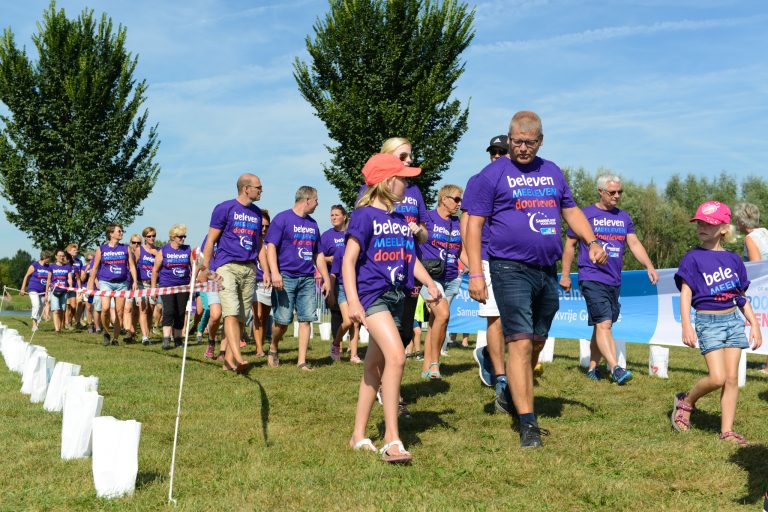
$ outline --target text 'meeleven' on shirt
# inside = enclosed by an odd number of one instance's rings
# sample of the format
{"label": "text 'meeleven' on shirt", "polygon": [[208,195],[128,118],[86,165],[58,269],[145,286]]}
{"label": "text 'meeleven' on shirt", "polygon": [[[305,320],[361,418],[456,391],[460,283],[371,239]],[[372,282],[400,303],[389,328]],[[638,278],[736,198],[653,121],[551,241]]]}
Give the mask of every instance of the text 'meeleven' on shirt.
{"label": "text 'meeleven' on shirt", "polygon": [[216,243],[216,249],[210,264],[210,269],[214,270],[229,262],[255,263],[258,257],[259,245],[259,236],[261,232],[261,211],[255,204],[243,205],[235,198],[218,204],[213,210],[209,227],[220,230],[221,234]]}
{"label": "text 'meeleven' on shirt", "polygon": [[697,247],[687,252],[683,257],[674,278],[678,289],[681,290],[683,281],[691,288],[692,294],[691,306],[697,310],[723,310],[731,308],[735,305],[742,307],[746,304],[746,299],[743,295],[750,284],[745,265],[739,256],[732,252],[723,250],[717,251]]}
{"label": "text 'meeleven' on shirt", "polygon": [[[585,241],[579,239],[578,269],[578,277],[580,282],[589,280],[596,281],[613,286],[619,286],[621,282],[621,274],[627,236],[635,233],[633,221],[627,212],[616,208],[609,210],[604,210],[595,205],[590,205],[582,209],[596,237],[600,242],[608,257],[607,264],[599,265],[591,261],[589,257],[589,247]],[[569,238],[578,239],[577,235],[569,228],[566,233]]]}
{"label": "text 'meeleven' on shirt", "polygon": [[[518,164],[507,158],[500,158],[486,166],[475,179],[468,182],[462,206],[472,215],[485,217],[489,227],[489,239],[488,252],[489,258],[509,259],[542,266],[554,265],[562,256],[561,227],[560,223],[561,209],[576,207],[569,187],[559,167],[550,161],[537,157],[531,163],[524,165]],[[467,205],[467,196],[471,199]]]}
{"label": "text 'meeleven' on shirt", "polygon": [[416,256],[413,236],[404,215],[395,212],[391,213],[372,206],[366,206],[355,210],[351,218],[347,233],[347,240],[353,236],[360,244],[360,252],[356,266],[357,283],[344,283],[345,289],[349,286],[357,286],[357,294],[362,305],[365,310],[381,295],[392,288],[412,289],[414,285],[413,273]]}
{"label": "text 'meeleven' on shirt", "polygon": [[290,209],[274,215],[268,230],[264,242],[275,246],[279,271],[281,275],[292,277],[314,276],[315,268],[315,257],[318,252],[318,246],[320,238],[320,232],[317,222],[309,215],[302,217]]}

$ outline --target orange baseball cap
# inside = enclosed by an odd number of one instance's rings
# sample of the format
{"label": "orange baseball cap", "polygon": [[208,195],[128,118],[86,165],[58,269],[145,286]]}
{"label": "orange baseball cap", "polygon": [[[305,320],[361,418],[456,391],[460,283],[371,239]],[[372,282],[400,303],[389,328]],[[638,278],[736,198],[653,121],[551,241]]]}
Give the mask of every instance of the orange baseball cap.
{"label": "orange baseball cap", "polygon": [[379,183],[387,179],[395,176],[402,177],[410,177],[417,176],[422,172],[421,168],[405,166],[403,162],[396,156],[388,153],[379,153],[368,159],[362,170],[365,180],[366,185],[371,186]]}

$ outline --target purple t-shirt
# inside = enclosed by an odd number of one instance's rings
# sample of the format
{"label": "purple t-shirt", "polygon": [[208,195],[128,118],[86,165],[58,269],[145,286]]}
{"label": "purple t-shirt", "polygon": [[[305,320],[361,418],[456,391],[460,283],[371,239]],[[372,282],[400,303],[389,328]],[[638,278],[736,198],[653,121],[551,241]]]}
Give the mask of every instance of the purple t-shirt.
{"label": "purple t-shirt", "polygon": [[[345,251],[345,247],[338,249],[336,254],[333,259],[329,273],[336,276],[336,280],[339,286],[343,286],[342,264]],[[345,244],[346,246],[346,239]],[[346,231],[345,234],[346,237]]]}
{"label": "purple t-shirt", "polygon": [[155,258],[154,254],[146,250],[142,244],[139,251],[138,272],[138,279],[141,281],[151,281]]}
{"label": "purple t-shirt", "polygon": [[330,228],[321,234],[319,245],[319,251],[323,253],[326,256],[335,257],[338,248],[341,248],[342,253],[345,246],[345,232]]}
{"label": "purple t-shirt", "polygon": [[[425,219],[425,223],[427,231],[427,241],[421,245],[421,249],[422,253],[421,260],[434,259],[438,259],[446,262],[446,271],[443,275],[443,279],[447,280],[448,276],[446,274],[449,257],[449,248],[454,221],[458,230],[458,218],[450,216],[446,219],[441,218],[436,209],[428,211]],[[453,265],[456,265],[454,254],[453,261]]]}
{"label": "purple t-shirt", "polygon": [[77,287],[81,287],[82,283],[80,276],[85,266],[85,262],[82,256],[76,255],[78,256],[73,257],[72,269],[73,275],[73,285]]}
{"label": "purple t-shirt", "polygon": [[489,224],[489,257],[521,261],[529,264],[547,266],[555,264],[562,254],[561,228],[560,224],[561,208],[571,208],[576,206],[562,172],[553,162],[537,157],[528,165],[520,165],[507,158],[500,158],[483,169],[477,179],[467,184],[472,186],[472,204],[465,206],[471,215],[484,216]]}
{"label": "purple t-shirt", "polygon": [[[581,239],[579,243],[578,266],[578,275],[579,281],[591,280],[614,286],[621,286],[621,273],[627,235],[635,233],[633,222],[628,213],[617,208],[610,210],[604,210],[595,205],[589,205],[582,210],[608,257],[606,265],[598,265],[592,262],[589,257],[589,246]],[[569,238],[577,239],[579,237],[569,228],[566,233]]]}
{"label": "purple t-shirt", "polygon": [[[470,209],[474,204],[476,200],[475,195],[477,189],[474,183],[480,175],[476,174],[469,179],[463,196],[462,205],[462,211],[468,213]],[[481,259],[488,262],[488,244],[490,235],[488,219],[485,221],[481,234]]]}
{"label": "purple t-shirt", "polygon": [[29,276],[28,285],[28,291],[31,292],[41,293],[45,292],[49,269],[49,265],[44,265],[37,261],[30,263],[34,270]]}
{"label": "purple t-shirt", "polygon": [[72,264],[59,265],[55,263],[49,265],[49,271],[51,274],[51,280],[50,285],[52,290],[59,292],[63,292],[66,290],[55,290],[54,287],[59,286],[69,287],[68,278],[72,272]]}
{"label": "purple t-shirt", "polygon": [[403,215],[398,213],[390,213],[371,206],[355,209],[348,228],[347,237],[357,238],[361,248],[356,267],[358,297],[365,310],[381,295],[393,287],[407,289],[412,289],[414,285],[413,271],[416,255],[413,236]]}
{"label": "purple t-shirt", "polygon": [[221,234],[217,241],[217,248],[212,258],[211,271],[231,262],[254,262],[258,259],[259,243],[259,235],[261,231],[261,210],[254,204],[245,206],[235,199],[232,199],[221,203],[214,208],[209,227],[221,230]]}
{"label": "purple t-shirt", "polygon": [[128,247],[124,244],[118,244],[114,247],[110,247],[108,243],[100,246],[101,256],[100,267],[98,270],[97,278],[101,281],[118,282],[124,282],[128,281],[129,272],[128,269]]}
{"label": "purple t-shirt", "polygon": [[310,216],[302,217],[290,209],[279,213],[273,218],[265,237],[265,242],[275,245],[277,254],[278,266],[280,274],[290,277],[314,276],[314,257],[318,252],[318,245],[320,237],[319,227],[314,219]]}
{"label": "purple t-shirt", "polygon": [[462,245],[460,230],[460,222],[458,217],[453,216],[451,219],[451,226],[446,259],[446,267],[444,279],[448,282],[458,278],[458,263]]}
{"label": "purple t-shirt", "polygon": [[191,249],[189,245],[181,245],[178,249],[174,249],[170,244],[166,244],[161,249],[163,260],[158,275],[158,285],[163,287],[188,285],[190,283],[191,261]]}
{"label": "purple t-shirt", "polygon": [[738,255],[729,251],[715,251],[697,247],[687,252],[683,257],[674,278],[678,289],[682,288],[683,281],[692,289],[692,307],[697,310],[724,310],[736,306],[743,307],[747,301],[743,295],[750,284],[744,263]]}
{"label": "purple t-shirt", "polygon": [[[413,222],[418,224],[424,223],[427,215],[426,205],[421,192],[417,185],[413,183],[408,183],[405,190],[403,201],[395,205],[394,212],[401,213],[408,223]],[[359,191],[355,204],[358,202],[367,188],[364,183]]]}

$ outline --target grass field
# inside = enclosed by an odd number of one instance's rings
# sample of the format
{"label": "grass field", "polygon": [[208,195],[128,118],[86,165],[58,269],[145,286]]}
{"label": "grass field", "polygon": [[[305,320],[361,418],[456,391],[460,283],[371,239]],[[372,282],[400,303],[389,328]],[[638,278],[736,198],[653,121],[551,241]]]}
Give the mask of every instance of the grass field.
{"label": "grass field", "polygon": [[[317,369],[311,374],[295,370],[295,339],[287,338],[281,368],[269,369],[261,358],[248,378],[223,372],[217,364],[203,359],[204,346],[191,346],[189,350],[174,493],[181,510],[590,510],[687,511],[760,510],[768,479],[767,379],[756,370],[762,357],[750,356],[747,386],[741,392],[735,428],[754,443],[741,449],[718,441],[719,407],[716,396],[705,397],[693,417],[694,430],[686,435],[673,432],[669,419],[673,393],[688,388],[706,369],[699,351],[671,348],[670,379],[663,380],[647,376],[648,346],[628,344],[628,361],[636,378],[625,387],[588,381],[578,369],[578,342],[557,341],[554,363],[548,364],[535,393],[540,425],[552,431],[541,450],[521,451],[509,417],[493,413],[493,390],[481,386],[470,349],[452,349],[441,368],[444,380],[427,382],[419,381],[419,362],[409,360],[402,391],[414,417],[401,421],[401,436],[414,457],[412,466],[389,467],[372,455],[347,449],[362,366],[329,362],[326,341],[313,340],[309,360]],[[89,460],[60,461],[61,414],[49,413],[20,393],[20,375],[0,369],[0,435],[2,450],[0,510],[155,510],[166,507],[181,350],[162,352],[158,345],[102,347],[99,336],[75,333],[55,337],[46,323],[33,340],[58,360],[82,364],[81,374],[99,376],[99,392],[105,397],[102,414],[143,422],[136,495],[112,501],[96,499]],[[382,443],[382,407],[376,406],[368,433],[379,447]],[[29,337],[29,318],[4,316],[0,321]],[[255,361],[251,345],[244,354]]]}

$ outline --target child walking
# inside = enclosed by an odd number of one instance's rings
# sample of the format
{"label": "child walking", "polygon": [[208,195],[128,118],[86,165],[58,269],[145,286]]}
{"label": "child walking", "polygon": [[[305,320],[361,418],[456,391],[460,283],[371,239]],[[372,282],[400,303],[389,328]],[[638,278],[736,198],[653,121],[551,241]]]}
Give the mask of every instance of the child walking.
{"label": "child walking", "polygon": [[364,373],[360,385],[353,432],[349,444],[353,449],[376,451],[374,444],[364,435],[377,392],[380,386],[385,420],[384,446],[380,450],[382,460],[391,463],[408,463],[412,456],[404,447],[399,437],[398,426],[398,402],[405,359],[404,347],[398,330],[405,291],[414,287],[414,277],[426,285],[430,295],[429,301],[436,302],[441,298],[434,282],[416,257],[413,235],[404,216],[393,211],[395,204],[403,199],[407,182],[404,178],[419,175],[422,169],[406,166],[397,156],[381,153],[370,158],[362,170],[368,188],[359,201],[350,221],[342,267],[343,282],[350,318],[363,324],[370,332],[370,340],[364,363]]}
{"label": "child walking", "polygon": [[[697,236],[701,242],[701,246],[691,250],[681,260],[675,281],[680,293],[680,304],[683,344],[694,348],[697,341],[708,368],[708,375],[700,379],[690,391],[678,393],[675,397],[671,419],[674,429],[683,432],[690,430],[690,417],[699,398],[721,388],[721,439],[743,446],[748,444],[744,437],[732,430],[738,396],[738,366],[742,350],[750,347],[744,332],[744,323],[737,311],[737,306],[750,325],[749,340],[753,349],[760,347],[762,341],[760,329],[750,304],[744,296],[749,284],[745,267],[740,256],[721,247],[721,241],[731,242],[733,238],[730,209],[725,203],[709,201],[700,205],[691,221],[697,223]],[[690,318],[691,305],[696,310],[695,331]]]}

